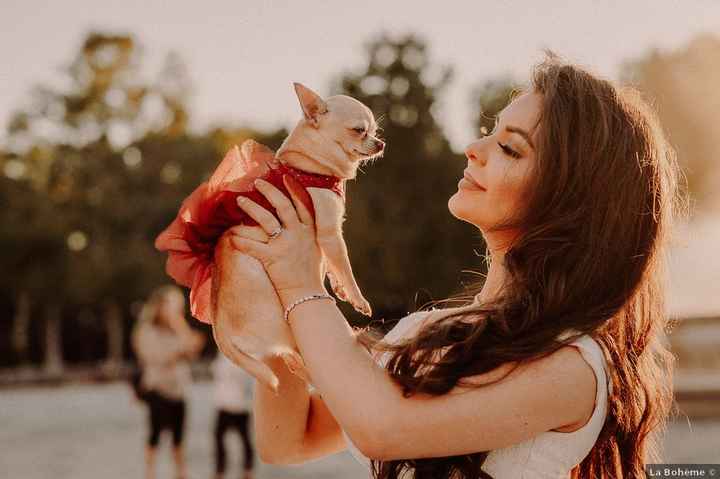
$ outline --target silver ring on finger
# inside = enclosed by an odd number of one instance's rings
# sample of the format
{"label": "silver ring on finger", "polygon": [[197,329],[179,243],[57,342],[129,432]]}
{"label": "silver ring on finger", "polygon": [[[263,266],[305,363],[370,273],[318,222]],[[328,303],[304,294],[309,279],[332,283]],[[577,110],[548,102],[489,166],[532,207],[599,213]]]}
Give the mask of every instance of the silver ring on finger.
{"label": "silver ring on finger", "polygon": [[283,229],[282,227],[278,227],[278,229],[273,232],[269,235],[269,240],[271,240],[277,238],[281,233]]}

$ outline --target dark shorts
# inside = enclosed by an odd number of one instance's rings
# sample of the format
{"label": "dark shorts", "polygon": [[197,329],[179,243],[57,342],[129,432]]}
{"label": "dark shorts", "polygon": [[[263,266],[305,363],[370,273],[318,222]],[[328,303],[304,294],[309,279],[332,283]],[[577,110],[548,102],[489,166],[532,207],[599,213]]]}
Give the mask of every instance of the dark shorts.
{"label": "dark shorts", "polygon": [[156,392],[152,391],[146,393],[145,400],[149,409],[149,420],[150,430],[148,438],[148,444],[152,446],[158,446],[160,435],[163,430],[168,430],[172,431],[173,443],[176,447],[182,443],[185,418],[185,401],[168,398],[161,395]]}

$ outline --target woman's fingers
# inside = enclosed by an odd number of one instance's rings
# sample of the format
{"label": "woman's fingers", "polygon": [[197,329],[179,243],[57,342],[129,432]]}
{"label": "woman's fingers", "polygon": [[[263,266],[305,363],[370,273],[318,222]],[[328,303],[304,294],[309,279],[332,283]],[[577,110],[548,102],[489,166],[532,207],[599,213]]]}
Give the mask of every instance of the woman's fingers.
{"label": "woman's fingers", "polygon": [[297,213],[290,200],[278,189],[270,183],[260,179],[259,179],[255,181],[256,188],[262,193],[276,210],[280,219],[284,226],[291,226],[298,223],[299,221]]}
{"label": "woman's fingers", "polygon": [[244,253],[254,257],[264,264],[271,258],[268,250],[269,246],[267,244],[254,240],[240,237],[234,235],[230,236],[230,244],[236,249]]}
{"label": "woman's fingers", "polygon": [[228,229],[228,232],[232,235],[249,239],[260,241],[264,243],[267,243],[269,239],[268,235],[262,227],[256,226],[241,225],[237,225]]}
{"label": "woman's fingers", "polygon": [[290,195],[300,220],[304,224],[310,226],[314,226],[314,218],[312,214],[305,205],[303,198],[310,198],[310,196],[302,185],[290,175],[285,175],[283,178],[283,182]]}
{"label": "woman's fingers", "polygon": [[237,197],[237,204],[242,209],[264,229],[266,233],[271,234],[276,231],[281,227],[280,223],[274,215],[266,209],[257,203],[241,195]]}

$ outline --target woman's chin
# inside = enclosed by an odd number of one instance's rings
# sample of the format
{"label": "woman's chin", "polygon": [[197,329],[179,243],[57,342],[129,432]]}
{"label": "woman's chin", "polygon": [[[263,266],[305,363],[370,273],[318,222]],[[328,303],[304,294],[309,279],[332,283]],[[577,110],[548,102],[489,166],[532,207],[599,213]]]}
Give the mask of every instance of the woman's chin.
{"label": "woman's chin", "polygon": [[462,193],[458,191],[449,198],[448,203],[448,211],[456,218],[474,225],[476,224],[473,218],[473,213],[477,213],[477,204],[473,209],[473,205],[468,203],[465,198],[462,198]]}
{"label": "woman's chin", "polygon": [[463,219],[459,217],[457,213],[458,209],[458,192],[456,192],[448,199],[448,203],[447,204],[449,212],[455,217],[459,219]]}

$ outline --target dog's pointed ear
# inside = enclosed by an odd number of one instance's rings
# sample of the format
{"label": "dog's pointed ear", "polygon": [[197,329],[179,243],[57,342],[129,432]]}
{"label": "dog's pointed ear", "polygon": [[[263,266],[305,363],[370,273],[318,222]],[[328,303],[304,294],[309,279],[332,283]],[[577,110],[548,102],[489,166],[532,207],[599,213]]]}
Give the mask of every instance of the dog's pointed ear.
{"label": "dog's pointed ear", "polygon": [[295,91],[300,103],[306,120],[313,126],[317,128],[319,121],[319,116],[327,112],[327,105],[320,96],[310,89],[299,83],[293,83]]}

